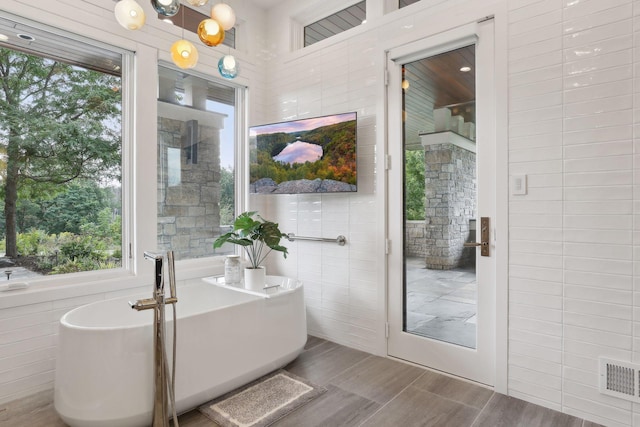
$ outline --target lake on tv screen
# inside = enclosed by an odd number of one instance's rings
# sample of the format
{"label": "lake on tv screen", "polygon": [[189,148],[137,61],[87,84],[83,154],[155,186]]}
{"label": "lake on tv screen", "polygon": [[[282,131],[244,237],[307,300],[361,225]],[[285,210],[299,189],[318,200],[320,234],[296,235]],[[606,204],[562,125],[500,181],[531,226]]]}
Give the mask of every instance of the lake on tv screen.
{"label": "lake on tv screen", "polygon": [[272,158],[276,161],[283,163],[293,164],[297,163],[302,164],[306,162],[314,162],[320,160],[323,155],[323,150],[321,146],[301,141],[296,141],[296,142],[289,144],[277,155]]}

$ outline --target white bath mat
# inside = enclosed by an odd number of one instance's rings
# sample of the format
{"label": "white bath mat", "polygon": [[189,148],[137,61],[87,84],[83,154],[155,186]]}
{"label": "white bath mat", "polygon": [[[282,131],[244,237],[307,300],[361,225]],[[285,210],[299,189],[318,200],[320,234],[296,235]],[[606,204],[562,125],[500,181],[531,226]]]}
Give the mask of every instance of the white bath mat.
{"label": "white bath mat", "polygon": [[326,391],[326,389],[314,385],[308,381],[283,370],[279,370],[272,373],[203,405],[198,409],[204,414],[222,427],[263,427],[271,424]]}

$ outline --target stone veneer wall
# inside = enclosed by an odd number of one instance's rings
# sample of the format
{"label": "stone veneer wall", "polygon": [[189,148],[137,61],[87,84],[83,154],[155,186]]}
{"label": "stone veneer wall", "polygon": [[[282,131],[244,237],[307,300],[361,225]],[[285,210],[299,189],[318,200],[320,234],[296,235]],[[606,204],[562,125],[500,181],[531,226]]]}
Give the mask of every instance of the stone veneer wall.
{"label": "stone veneer wall", "polygon": [[419,257],[425,259],[428,253],[427,248],[426,241],[425,220],[407,220],[405,223],[405,256],[410,257]]}
{"label": "stone veneer wall", "polygon": [[431,269],[451,269],[464,265],[466,259],[473,258],[474,248],[464,248],[463,244],[469,238],[469,220],[476,217],[476,170],[475,153],[448,143],[425,145],[425,170],[426,216],[425,234],[427,245],[426,266]]}
{"label": "stone veneer wall", "polygon": [[[158,164],[162,166],[158,168],[158,249],[164,251],[173,250],[177,260],[209,256],[213,255],[213,236],[219,234],[220,214],[219,202],[221,189],[220,184],[220,129],[199,125],[199,136],[197,152],[197,164],[188,164],[183,142],[186,138],[186,122],[167,118],[158,118],[159,143]],[[168,148],[180,148],[180,185],[169,186],[168,178]]]}

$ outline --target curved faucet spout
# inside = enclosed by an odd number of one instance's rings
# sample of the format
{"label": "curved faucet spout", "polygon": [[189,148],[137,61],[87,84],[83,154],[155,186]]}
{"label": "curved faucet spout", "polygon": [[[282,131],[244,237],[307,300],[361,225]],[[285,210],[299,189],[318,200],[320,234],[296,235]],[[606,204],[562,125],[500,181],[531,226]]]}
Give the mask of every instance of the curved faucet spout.
{"label": "curved faucet spout", "polygon": [[151,261],[155,263],[155,271],[154,275],[155,281],[155,288],[156,292],[164,293],[163,267],[163,259],[164,259],[163,255],[144,251],[144,258]]}

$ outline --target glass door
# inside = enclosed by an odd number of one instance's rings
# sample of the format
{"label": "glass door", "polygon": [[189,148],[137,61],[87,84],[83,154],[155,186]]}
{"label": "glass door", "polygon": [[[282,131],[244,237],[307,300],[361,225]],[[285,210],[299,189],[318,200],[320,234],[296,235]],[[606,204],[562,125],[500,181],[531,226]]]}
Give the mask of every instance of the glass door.
{"label": "glass door", "polygon": [[[390,52],[389,117],[390,140],[402,141],[389,149],[392,158],[403,158],[402,167],[389,172],[389,194],[397,192],[403,199],[389,203],[390,237],[392,242],[402,242],[400,249],[391,253],[389,259],[389,354],[407,360],[487,384],[493,384],[494,313],[491,307],[495,292],[495,267],[491,240],[496,171],[490,166],[495,157],[494,138],[492,134],[492,43],[488,40],[493,31],[482,31],[478,23],[470,35],[433,48],[417,45],[414,53],[405,51],[394,59],[395,52]],[[423,46],[430,46],[427,38]]]}

